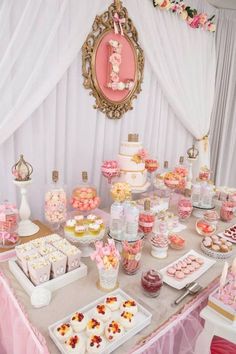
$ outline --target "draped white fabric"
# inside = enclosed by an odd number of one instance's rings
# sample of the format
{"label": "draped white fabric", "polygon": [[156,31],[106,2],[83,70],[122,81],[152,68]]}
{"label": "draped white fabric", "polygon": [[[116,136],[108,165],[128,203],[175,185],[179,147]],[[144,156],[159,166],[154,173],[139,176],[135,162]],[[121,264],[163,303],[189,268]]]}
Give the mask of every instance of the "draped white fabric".
{"label": "draped white fabric", "polygon": [[236,93],[236,11],[220,10],[218,28],[216,41],[217,47],[217,60],[216,91],[211,124],[212,156],[212,166],[215,176],[215,181],[217,185],[225,185],[235,187],[236,171],[235,161],[236,151],[236,141],[235,137],[236,125],[236,103],[235,99]]}
{"label": "draped white fabric", "polygon": [[[119,149],[120,140],[126,138],[131,131],[139,133],[146,148],[162,162],[167,158],[173,165],[192,143],[192,134],[198,138],[206,134],[209,126],[208,116],[211,99],[207,90],[211,91],[214,66],[214,35],[190,28],[176,16],[153,8],[150,0],[129,0],[123,1],[138,29],[141,43],[145,51],[146,61],[143,90],[134,104],[134,110],[127,113],[121,121],[108,120],[105,116],[92,108],[94,100],[83,87],[82,83],[80,47],[90,29],[96,13],[102,13],[111,2],[107,0],[79,1],[47,0],[18,0],[17,2],[5,0],[0,8],[0,15],[3,20],[4,35],[0,33],[0,142],[6,141],[0,147],[0,177],[2,184],[0,199],[8,198],[14,201],[16,193],[11,180],[10,167],[20,153],[24,153],[27,159],[33,164],[35,171],[33,175],[34,182],[31,188],[31,197],[34,215],[40,215],[45,187],[53,168],[59,169],[70,193],[73,186],[77,184],[82,170],[88,170],[91,180],[98,186],[105,204],[108,199],[106,180],[100,176],[100,165],[103,159],[115,158]],[[200,5],[200,1],[191,1],[193,5]],[[143,17],[142,12],[150,17]]]}
{"label": "draped white fabric", "polygon": [[[127,5],[140,33],[140,40],[142,45],[156,75],[161,88],[167,99],[177,116],[185,127],[196,139],[200,139],[209,132],[210,122],[214,95],[215,61],[215,46],[214,35],[200,30],[190,30],[184,21],[180,20],[179,16],[175,16],[169,12],[158,9],[153,12],[153,7],[151,2],[141,0],[131,1],[130,0]],[[199,143],[200,154],[198,162],[200,166],[205,164],[209,166],[209,150],[204,150],[203,142]],[[216,9],[207,4],[197,1],[193,1],[189,3],[200,10],[205,11],[210,15],[216,13]]]}
{"label": "draped white fabric", "polygon": [[3,28],[0,45],[1,50],[0,57],[0,143],[4,142],[21,125],[49,94],[61,78],[81,48],[85,37],[92,25],[96,13],[100,10],[101,0],[86,1],[80,0],[52,0],[48,1],[42,0],[21,0],[17,1],[11,0],[5,0],[2,4],[0,15],[0,24],[3,18]]}

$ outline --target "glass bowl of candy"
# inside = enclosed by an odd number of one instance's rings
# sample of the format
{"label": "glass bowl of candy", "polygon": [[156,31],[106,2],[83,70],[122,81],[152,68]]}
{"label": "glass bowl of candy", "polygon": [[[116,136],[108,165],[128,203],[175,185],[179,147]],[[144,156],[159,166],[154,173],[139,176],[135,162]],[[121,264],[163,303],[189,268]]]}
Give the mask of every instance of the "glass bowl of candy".
{"label": "glass bowl of candy", "polygon": [[149,269],[151,270],[144,271],[142,274],[141,281],[141,286],[143,291],[146,296],[153,297],[157,297],[159,294],[163,285],[163,279],[161,274],[157,271],[153,269]]}
{"label": "glass bowl of candy", "polygon": [[213,224],[217,225],[219,218],[220,218],[218,213],[214,210],[209,210],[205,212],[203,216],[205,217],[203,218]]}
{"label": "glass bowl of candy", "polygon": [[180,219],[181,220],[183,221],[189,218],[191,215],[193,208],[192,203],[190,199],[180,199],[180,201],[178,203],[178,215]]}
{"label": "glass bowl of candy", "polygon": [[185,239],[184,239],[178,235],[176,234],[170,234],[168,238],[169,238],[170,244],[170,246],[172,249],[179,250],[183,249],[185,246]]}
{"label": "glass bowl of candy", "polygon": [[224,201],[226,202],[223,202],[220,210],[220,217],[222,221],[228,222],[232,220],[234,216],[234,210],[235,206],[233,202],[228,201]]}
{"label": "glass bowl of candy", "polygon": [[210,222],[205,219],[200,219],[196,221],[196,231],[197,231],[199,235],[204,236],[210,236],[214,234],[216,230],[216,225]]}
{"label": "glass bowl of candy", "polygon": [[73,208],[85,213],[95,209],[99,206],[100,202],[100,198],[97,196],[97,192],[96,187],[92,186],[87,186],[81,185],[83,186],[79,186],[73,190],[72,194],[71,203],[73,207]]}

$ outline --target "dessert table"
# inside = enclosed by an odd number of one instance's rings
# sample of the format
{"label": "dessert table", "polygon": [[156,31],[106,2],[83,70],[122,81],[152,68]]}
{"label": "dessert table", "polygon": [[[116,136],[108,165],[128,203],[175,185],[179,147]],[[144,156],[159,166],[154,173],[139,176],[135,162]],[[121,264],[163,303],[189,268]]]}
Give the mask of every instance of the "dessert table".
{"label": "dessert table", "polygon": [[[205,306],[208,295],[218,285],[218,277],[221,273],[224,261],[219,260],[206,272],[198,280],[204,289],[196,296],[188,296],[180,305],[173,305],[174,301],[182,292],[167,285],[163,286],[159,297],[155,298],[146,297],[142,292],[140,284],[142,270],[153,268],[160,269],[166,266],[192,249],[202,254],[200,247],[201,237],[195,231],[196,218],[192,217],[186,222],[187,228],[180,233],[186,240],[186,247],[182,250],[175,250],[169,249],[167,258],[162,260],[154,259],[150,254],[151,246],[146,240],[142,255],[142,267],[137,274],[132,276],[124,274],[120,267],[119,274],[119,286],[143,305],[152,313],[152,320],[150,325],[116,350],[116,353],[153,353],[157,352],[168,353],[193,353],[195,342],[202,329],[202,321],[199,315],[201,309]],[[32,339],[24,354],[51,353],[55,354],[60,353],[50,338],[48,332],[48,326],[100,297],[104,294],[96,285],[98,274],[95,264],[88,258],[83,258],[83,262],[88,266],[88,276],[53,292],[51,303],[46,307],[36,309],[32,307],[29,296],[25,292],[10,271],[7,261],[0,263],[0,279],[1,289],[0,296],[1,304],[8,302],[8,309],[14,301],[15,308],[8,316],[8,328],[11,320],[14,328],[14,318],[22,317],[21,309],[15,299],[22,305],[29,321],[25,321],[26,329],[21,337],[26,339],[33,334],[39,338],[37,350]],[[0,343],[4,344],[11,340],[11,332],[6,332],[4,323],[0,323]],[[220,222],[218,230],[224,230],[229,224]],[[15,295],[9,296],[8,282],[7,278]],[[0,353],[12,354],[12,351],[8,351],[5,346]],[[0,306],[0,318],[4,313],[4,306]],[[236,247],[234,246],[234,255],[227,260],[231,263],[235,255]],[[19,348],[13,354],[23,353]],[[29,350],[32,345],[33,350]]]}

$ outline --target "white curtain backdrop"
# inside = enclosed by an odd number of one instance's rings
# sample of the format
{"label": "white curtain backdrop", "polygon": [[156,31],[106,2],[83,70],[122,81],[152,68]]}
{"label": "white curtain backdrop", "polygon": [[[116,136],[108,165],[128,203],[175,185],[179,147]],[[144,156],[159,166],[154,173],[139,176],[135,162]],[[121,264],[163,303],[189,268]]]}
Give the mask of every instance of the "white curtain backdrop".
{"label": "white curtain backdrop", "polygon": [[[210,75],[214,61],[214,35],[190,28],[173,14],[162,12],[152,7],[151,0],[129,0],[123,1],[139,31],[140,41],[145,51],[146,61],[142,92],[134,103],[134,110],[129,112],[119,121],[108,120],[105,116],[92,108],[94,100],[83,87],[81,69],[81,54],[79,50],[92,24],[96,13],[101,13],[111,2],[107,0],[83,1],[38,0],[34,11],[30,0],[18,0],[17,5],[12,1],[4,0],[0,9],[0,14],[5,20],[4,29],[5,35],[0,35],[0,97],[1,103],[0,128],[0,141],[4,142],[0,147],[0,178],[1,182],[0,199],[8,198],[13,201],[16,197],[16,191],[12,183],[10,168],[21,152],[34,165],[33,183],[31,190],[31,203],[34,216],[41,216],[45,189],[50,179],[51,169],[58,168],[69,192],[80,180],[81,170],[88,170],[91,181],[97,186],[105,204],[108,200],[108,188],[106,182],[100,173],[101,160],[115,158],[119,150],[120,140],[126,138],[129,132],[138,132],[144,145],[161,163],[166,159],[173,165],[192,143],[192,136],[201,137],[206,133],[209,125],[207,113],[210,108],[205,99],[206,89],[213,81]],[[33,36],[15,46],[18,30],[24,28],[28,32],[33,31]],[[28,10],[32,10],[32,16],[27,16],[32,29],[26,26],[22,27]],[[140,17],[141,11],[147,11],[150,19]],[[40,35],[41,43],[36,42],[37,30]],[[164,49],[165,45],[171,51],[171,55]],[[191,105],[189,93],[193,89]],[[44,17],[49,18],[44,27]],[[189,77],[189,89],[185,86]],[[183,88],[178,82],[183,79]],[[161,70],[171,72],[164,75]],[[149,45],[153,48],[153,55],[150,50]],[[53,45],[49,44],[53,36]],[[11,89],[10,82],[15,83]],[[33,58],[29,55],[33,50]],[[14,51],[8,55],[14,46]],[[195,69],[199,75],[194,74]],[[146,4],[145,10],[142,3]]]}
{"label": "white curtain backdrop", "polygon": [[[175,16],[167,11],[163,11],[159,9],[153,11],[152,1],[135,0],[137,1],[130,1],[127,5],[140,33],[140,40],[146,54],[149,59],[160,86],[167,99],[177,116],[184,126],[196,139],[200,139],[209,133],[211,115],[214,95],[215,73],[216,66],[215,59],[215,44],[214,35],[209,32],[202,32],[202,30],[190,30],[185,21],[181,21],[179,16]],[[217,10],[205,2],[199,1],[189,1],[188,3],[202,12],[207,12],[210,16],[216,13]],[[198,166],[210,165],[210,160],[209,149],[205,152],[203,141],[198,144],[200,155],[199,153]]]}
{"label": "white curtain backdrop", "polygon": [[236,141],[235,137],[236,125],[236,48],[236,11],[220,10],[218,28],[216,40],[217,48],[217,63],[216,86],[216,93],[214,103],[211,126],[212,159],[211,163],[215,176],[215,181],[217,185],[224,185],[232,187],[235,187],[236,177],[236,167],[235,163],[236,149]]}

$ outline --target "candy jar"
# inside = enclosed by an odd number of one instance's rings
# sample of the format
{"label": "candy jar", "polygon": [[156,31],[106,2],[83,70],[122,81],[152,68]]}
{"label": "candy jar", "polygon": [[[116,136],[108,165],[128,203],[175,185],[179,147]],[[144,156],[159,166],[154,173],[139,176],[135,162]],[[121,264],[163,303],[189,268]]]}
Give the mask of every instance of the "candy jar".
{"label": "candy jar", "polygon": [[111,205],[110,214],[110,223],[109,221],[110,229],[110,233],[111,237],[115,239],[120,240],[123,238],[124,228],[124,207],[122,203],[118,201],[116,201]]}
{"label": "candy jar", "polygon": [[220,217],[222,221],[228,222],[232,220],[234,216],[234,203],[229,201],[225,201],[224,203],[223,201],[220,211]]}
{"label": "candy jar", "polygon": [[62,223],[64,223],[66,219],[66,194],[64,190],[59,184],[59,172],[57,171],[52,171],[52,183],[53,183],[49,191],[47,191],[45,195],[45,199],[44,208],[45,218],[52,226],[54,230],[58,229]]}
{"label": "candy jar", "polygon": [[214,193],[213,191],[213,187],[211,185],[205,184],[203,187],[202,191],[201,204],[202,207],[207,209],[208,208],[212,208],[212,202]]}
{"label": "candy jar", "polygon": [[220,218],[218,214],[215,210],[209,210],[210,211],[206,211],[204,214],[204,219],[211,223],[215,225],[217,225],[219,218]]}
{"label": "candy jar", "polygon": [[112,178],[117,177],[120,175],[120,169],[117,161],[113,160],[107,160],[105,161],[104,161],[101,167],[101,171],[104,177],[108,179],[108,183],[110,184],[112,180]]}
{"label": "candy jar", "polygon": [[6,201],[2,204],[0,204],[0,247],[3,248],[11,248],[18,244],[20,240],[18,233],[17,235],[18,219],[18,211],[15,205],[9,203],[9,202]]}
{"label": "candy jar", "polygon": [[74,208],[80,211],[85,213],[89,213],[90,211],[95,209],[98,208],[98,207],[100,203],[100,199],[97,195],[97,191],[96,187],[88,184],[88,175],[86,171],[82,171],[82,184],[74,189],[72,193],[71,203],[73,207]]}
{"label": "candy jar", "polygon": [[163,259],[167,257],[168,248],[169,244],[168,237],[167,239],[166,235],[160,234],[156,234],[158,235],[153,235],[150,239],[151,247],[152,245],[151,255],[156,258],[161,259]]}
{"label": "candy jar", "polygon": [[187,199],[180,199],[178,203],[178,215],[181,221],[188,219],[191,215],[193,208],[191,200]]}
{"label": "candy jar", "polygon": [[122,263],[123,269],[126,274],[131,275],[135,274],[139,269],[140,268],[141,254],[142,250],[143,242],[142,240],[137,240],[137,241],[130,243],[126,241],[122,241]]}
{"label": "candy jar", "polygon": [[137,206],[136,207],[136,203],[132,202],[126,211],[125,224],[124,239],[128,241],[132,241],[136,240],[138,235],[139,217],[139,210]]}
{"label": "candy jar", "polygon": [[151,233],[153,228],[155,217],[151,210],[150,211],[151,203],[150,199],[146,199],[144,203],[144,211],[140,212],[139,219],[139,231],[145,234],[147,234]]}
{"label": "candy jar", "polygon": [[142,273],[141,282],[141,286],[143,291],[146,296],[152,297],[156,297],[158,296],[163,285],[163,278],[161,274],[158,271],[151,269],[147,271],[145,271]]}
{"label": "candy jar", "polygon": [[199,172],[199,179],[202,181],[208,181],[210,178],[210,170],[206,167],[208,166],[202,166]]}
{"label": "candy jar", "polygon": [[216,225],[210,222],[204,218],[202,219],[198,219],[196,222],[196,231],[197,231],[199,235],[204,236],[210,236],[214,234],[216,230]]}

